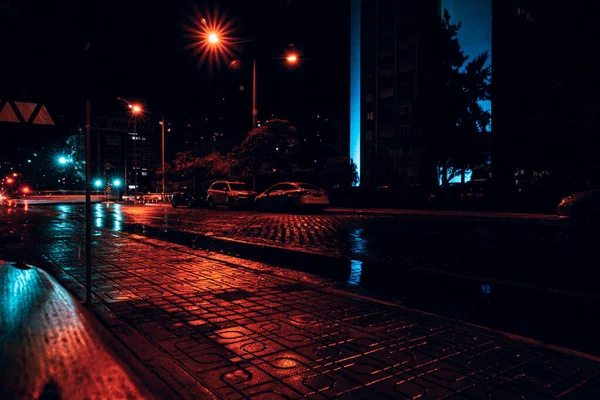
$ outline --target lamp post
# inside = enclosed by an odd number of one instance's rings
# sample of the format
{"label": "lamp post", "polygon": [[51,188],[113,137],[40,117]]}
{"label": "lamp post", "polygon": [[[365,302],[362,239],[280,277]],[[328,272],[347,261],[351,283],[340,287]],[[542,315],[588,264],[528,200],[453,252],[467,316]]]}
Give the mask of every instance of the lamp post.
{"label": "lamp post", "polygon": [[[227,47],[252,40],[232,42],[226,37],[222,40],[218,29],[212,30],[208,29],[201,33],[201,37],[203,38],[200,42],[202,43],[201,48],[203,52],[212,53],[213,57],[223,56],[226,54],[233,54]],[[252,63],[253,67],[252,78],[252,123],[253,129],[257,124],[258,111],[257,96],[257,63],[258,59],[255,56]],[[291,52],[284,57],[269,58],[271,59],[280,60],[285,60],[288,65],[296,65],[298,62],[300,57],[295,53]]]}
{"label": "lamp post", "polygon": [[[253,101],[252,114],[252,123],[253,129],[257,124],[258,109],[257,98],[257,58],[253,58],[253,66],[252,97]],[[294,53],[290,53],[284,58],[286,62],[290,65],[295,65],[298,61],[298,56]],[[283,58],[273,58],[272,59],[280,60]]]}
{"label": "lamp post", "polygon": [[162,152],[162,200],[164,203],[165,199],[165,146],[165,119],[163,115],[161,124],[162,138],[161,148]]}
{"label": "lamp post", "polygon": [[134,156],[133,160],[134,168],[134,204],[137,200],[138,178],[139,167],[138,162],[138,146],[137,141],[138,143],[137,128],[137,118],[143,111],[142,107],[138,104],[129,104],[129,107],[134,118]]}

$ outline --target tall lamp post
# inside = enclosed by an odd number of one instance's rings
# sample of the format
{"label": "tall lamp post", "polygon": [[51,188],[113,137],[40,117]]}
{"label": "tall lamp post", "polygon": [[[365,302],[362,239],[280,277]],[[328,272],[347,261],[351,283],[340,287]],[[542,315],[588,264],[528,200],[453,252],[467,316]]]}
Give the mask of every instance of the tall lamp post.
{"label": "tall lamp post", "polygon": [[142,107],[138,104],[129,104],[134,121],[134,156],[133,160],[134,168],[134,204],[137,200],[138,186],[138,175],[139,171],[138,158],[138,146],[137,141],[138,143],[137,128],[137,118],[143,111]]}
{"label": "tall lamp post", "polygon": [[164,203],[165,199],[165,186],[166,188],[165,181],[165,119],[163,115],[161,123],[162,142],[161,144],[162,160],[162,200]]}
{"label": "tall lamp post", "polygon": [[[214,58],[216,58],[225,54],[233,54],[227,47],[245,42],[247,41],[241,41],[235,42],[227,40],[221,40],[221,36],[218,30],[205,29],[200,36],[201,38],[200,43],[202,43],[201,48],[205,52],[212,53]],[[257,58],[253,58],[252,87],[252,123],[253,129],[257,124],[258,111],[257,92]],[[284,60],[289,65],[296,65],[300,58],[295,52],[291,52],[284,57],[269,58],[273,60]]]}
{"label": "tall lamp post", "polygon": [[[258,109],[257,98],[257,58],[253,58],[253,66],[252,97],[253,104],[252,113],[252,123],[253,129],[257,124]],[[290,65],[296,65],[298,61],[298,56],[294,53],[289,53],[286,57],[282,58]],[[272,58],[275,59],[283,59],[281,58]]]}

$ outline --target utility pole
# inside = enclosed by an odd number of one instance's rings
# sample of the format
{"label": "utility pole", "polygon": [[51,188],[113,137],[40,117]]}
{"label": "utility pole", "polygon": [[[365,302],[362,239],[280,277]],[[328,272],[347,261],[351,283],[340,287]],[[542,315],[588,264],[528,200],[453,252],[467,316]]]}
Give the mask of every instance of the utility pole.
{"label": "utility pole", "polygon": [[128,184],[127,165],[128,161],[127,144],[129,137],[128,128],[127,130],[124,141],[124,173],[125,195],[129,194],[128,193]]}
{"label": "utility pole", "polygon": [[165,148],[165,119],[163,115],[162,120],[162,147],[161,145],[162,153],[162,196],[164,202],[165,200]]}
{"label": "utility pole", "polygon": [[91,184],[90,180],[91,176],[91,151],[90,112],[90,105],[89,94],[85,101],[85,124],[86,146],[85,168],[86,172],[85,175],[85,202],[85,252],[86,274],[86,304],[88,307],[92,305],[91,290],[92,292],[91,273],[91,192]]}
{"label": "utility pole", "polygon": [[252,129],[256,128],[257,122],[257,68],[257,61],[255,57],[253,60],[253,73],[252,96],[253,105],[252,114]]}
{"label": "utility pole", "polygon": [[134,157],[133,161],[134,169],[134,187],[135,185],[134,194],[134,205],[137,201],[138,183],[138,146],[137,123],[137,119],[134,123]]}

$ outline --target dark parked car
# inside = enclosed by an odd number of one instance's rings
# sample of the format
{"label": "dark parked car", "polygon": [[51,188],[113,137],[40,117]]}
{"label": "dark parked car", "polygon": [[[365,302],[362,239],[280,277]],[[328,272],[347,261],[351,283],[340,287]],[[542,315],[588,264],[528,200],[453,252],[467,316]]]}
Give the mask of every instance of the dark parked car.
{"label": "dark parked car", "polygon": [[323,211],[329,204],[327,193],[320,188],[311,184],[299,182],[283,182],[273,186],[255,198],[255,204],[258,209],[265,210],[284,210],[295,211],[301,209],[311,209],[319,211]]}
{"label": "dark parked car", "polygon": [[600,215],[600,189],[595,189],[582,192],[578,192],[564,198],[562,200],[558,206],[557,211],[560,216],[567,216],[578,222],[591,222],[596,220]]}
{"label": "dark parked car", "polygon": [[180,206],[187,206],[187,201],[189,194],[188,190],[185,186],[176,191],[174,191],[171,197],[171,203],[174,209]]}
{"label": "dark parked car", "polygon": [[190,208],[204,207],[207,206],[207,191],[213,181],[206,181],[196,186],[196,191],[191,188],[183,187],[178,191],[173,193],[171,200],[171,203],[174,208],[176,208],[180,206],[184,206]]}

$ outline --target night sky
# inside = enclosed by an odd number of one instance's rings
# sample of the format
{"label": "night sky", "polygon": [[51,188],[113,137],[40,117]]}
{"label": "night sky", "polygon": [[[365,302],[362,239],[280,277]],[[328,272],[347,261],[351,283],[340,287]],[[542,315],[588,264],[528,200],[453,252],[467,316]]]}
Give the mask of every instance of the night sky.
{"label": "night sky", "polygon": [[[317,114],[334,119],[340,132],[347,131],[349,87],[349,0],[222,0],[217,3],[180,0],[153,2],[125,0],[99,0],[87,2],[68,0],[10,0],[3,3],[0,13],[0,42],[3,56],[0,98],[45,103],[53,116],[65,115],[66,125],[75,126],[81,119],[81,99],[89,82],[91,88],[93,114],[115,116],[124,115],[123,106],[116,97],[143,100],[152,118],[166,115],[168,119],[200,120],[211,113],[209,106],[220,109],[221,114],[240,121],[239,126],[251,126],[251,57],[270,58],[281,57],[291,46],[303,56],[300,66],[291,69],[277,60],[260,60],[258,67],[259,117],[265,119],[272,113],[296,123],[301,118]],[[184,28],[194,14],[195,5],[201,11],[216,9],[234,23],[236,37],[247,42],[236,47],[236,53],[242,61],[240,70],[233,70],[223,65],[219,68],[199,64],[199,57],[186,47],[192,42],[186,36]],[[490,0],[445,0],[443,4],[463,23],[461,38],[466,54],[476,54],[489,48]],[[88,40],[91,44],[88,53],[83,49]]]}
{"label": "night sky", "polygon": [[[258,65],[259,117],[267,117],[271,112],[294,121],[302,115],[321,114],[345,121],[348,107],[348,72],[349,44],[348,6],[346,0],[224,0],[214,3],[177,0],[153,2],[107,0],[87,2],[60,0],[41,1],[37,0],[22,1],[12,0],[2,7],[1,39],[3,68],[1,98],[46,103],[52,115],[76,115],[87,84],[91,85],[93,114],[112,115],[123,113],[117,97],[142,100],[153,117],[165,114],[172,119],[188,116],[198,119],[209,113],[207,105],[216,102],[231,117],[251,121],[251,57],[272,58],[282,56],[291,45],[304,57],[297,68],[290,69],[277,60],[261,60]],[[247,42],[237,46],[236,51],[242,61],[242,67],[236,71],[226,67],[214,68],[198,64],[199,57],[186,47],[191,41],[186,38],[184,28],[194,14],[194,5],[202,12],[216,8],[234,22],[236,37]],[[84,47],[87,40],[91,43],[88,64]]]}

